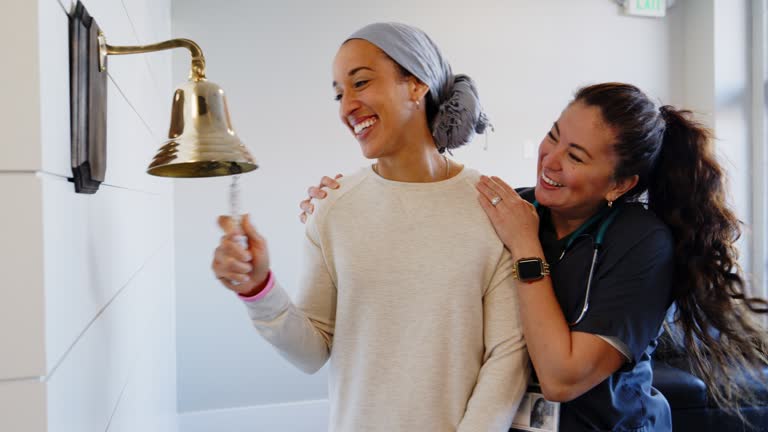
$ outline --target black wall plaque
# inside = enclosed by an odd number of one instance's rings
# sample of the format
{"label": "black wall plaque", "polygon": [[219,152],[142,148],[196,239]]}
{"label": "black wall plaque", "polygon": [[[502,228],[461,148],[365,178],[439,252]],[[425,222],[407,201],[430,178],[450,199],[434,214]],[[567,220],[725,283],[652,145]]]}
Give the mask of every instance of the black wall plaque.
{"label": "black wall plaque", "polygon": [[70,91],[71,127],[71,163],[76,193],[94,194],[105,179],[106,163],[107,76],[105,59],[105,71],[99,69],[99,45],[98,38],[100,30],[96,22],[88,13],[79,0],[69,20],[70,60]]}

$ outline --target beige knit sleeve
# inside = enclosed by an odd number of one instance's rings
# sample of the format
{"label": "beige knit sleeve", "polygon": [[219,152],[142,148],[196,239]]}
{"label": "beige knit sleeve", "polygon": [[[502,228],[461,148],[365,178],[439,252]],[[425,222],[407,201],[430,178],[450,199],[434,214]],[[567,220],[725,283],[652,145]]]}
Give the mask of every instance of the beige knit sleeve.
{"label": "beige knit sleeve", "polygon": [[320,369],[329,358],[333,337],[336,308],[336,289],[328,271],[317,237],[316,224],[308,224],[304,244],[306,266],[303,272],[296,300],[294,303],[278,282],[265,297],[257,301],[245,303],[254,326],[265,339],[276,348],[281,355],[305,373],[313,373]]}
{"label": "beige knit sleeve", "polygon": [[518,407],[525,390],[529,374],[529,363],[518,310],[518,300],[512,276],[512,258],[505,248],[502,254],[489,286],[483,298],[484,322],[484,361],[479,373],[475,387],[469,401],[463,418],[458,427],[458,432],[506,432]]}

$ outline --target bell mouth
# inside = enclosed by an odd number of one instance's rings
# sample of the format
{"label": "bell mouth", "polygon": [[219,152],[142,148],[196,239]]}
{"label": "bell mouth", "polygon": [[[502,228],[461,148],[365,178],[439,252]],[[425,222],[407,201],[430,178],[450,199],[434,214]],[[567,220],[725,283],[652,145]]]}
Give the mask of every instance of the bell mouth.
{"label": "bell mouth", "polygon": [[217,161],[200,161],[196,162],[189,162],[170,164],[151,167],[147,170],[148,174],[161,177],[188,178],[194,178],[224,176],[236,175],[249,172],[258,169],[258,164],[249,162]]}
{"label": "bell mouth", "polygon": [[258,168],[258,164],[247,149],[236,136],[220,135],[210,137],[190,136],[180,139],[172,139],[165,142],[160,148],[148,167],[147,172],[152,175],[163,177],[184,177],[188,178],[236,175],[249,172]]}

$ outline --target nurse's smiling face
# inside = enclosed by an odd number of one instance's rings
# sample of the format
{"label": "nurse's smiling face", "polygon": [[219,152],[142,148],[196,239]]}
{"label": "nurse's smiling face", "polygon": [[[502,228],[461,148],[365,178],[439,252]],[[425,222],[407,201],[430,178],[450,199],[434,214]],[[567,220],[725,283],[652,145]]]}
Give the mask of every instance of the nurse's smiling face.
{"label": "nurse's smiling face", "polygon": [[613,129],[605,124],[599,108],[577,101],[572,103],[565,109],[544,138],[539,147],[535,196],[541,205],[549,208],[553,214],[569,219],[587,219],[609,201],[613,201],[626,191],[633,179],[614,179],[614,172],[618,160],[614,147],[616,135]]}

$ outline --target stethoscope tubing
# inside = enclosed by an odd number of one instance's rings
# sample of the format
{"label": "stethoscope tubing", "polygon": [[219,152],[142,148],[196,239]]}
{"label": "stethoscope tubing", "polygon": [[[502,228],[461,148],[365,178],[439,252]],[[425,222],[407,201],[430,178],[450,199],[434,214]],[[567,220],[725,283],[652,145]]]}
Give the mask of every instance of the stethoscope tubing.
{"label": "stethoscope tubing", "polygon": [[586,290],[584,303],[581,311],[579,315],[575,321],[568,323],[571,327],[575,326],[581,322],[584,318],[589,308],[589,302],[593,278],[596,265],[599,248],[596,246],[593,251],[593,256],[588,277]]}
{"label": "stethoscope tubing", "polygon": [[[567,323],[570,327],[577,326],[585,317],[590,305],[590,297],[593,279],[597,263],[598,254],[604,240],[605,234],[608,228],[618,214],[618,208],[608,208],[607,213],[600,225],[597,235],[594,239],[594,248],[586,287],[584,303],[578,317],[572,322]],[[593,221],[592,218],[576,231],[564,249],[559,258],[562,259],[571,245]],[[539,203],[534,201],[534,207],[539,208]],[[598,215],[592,216],[599,219]]]}

